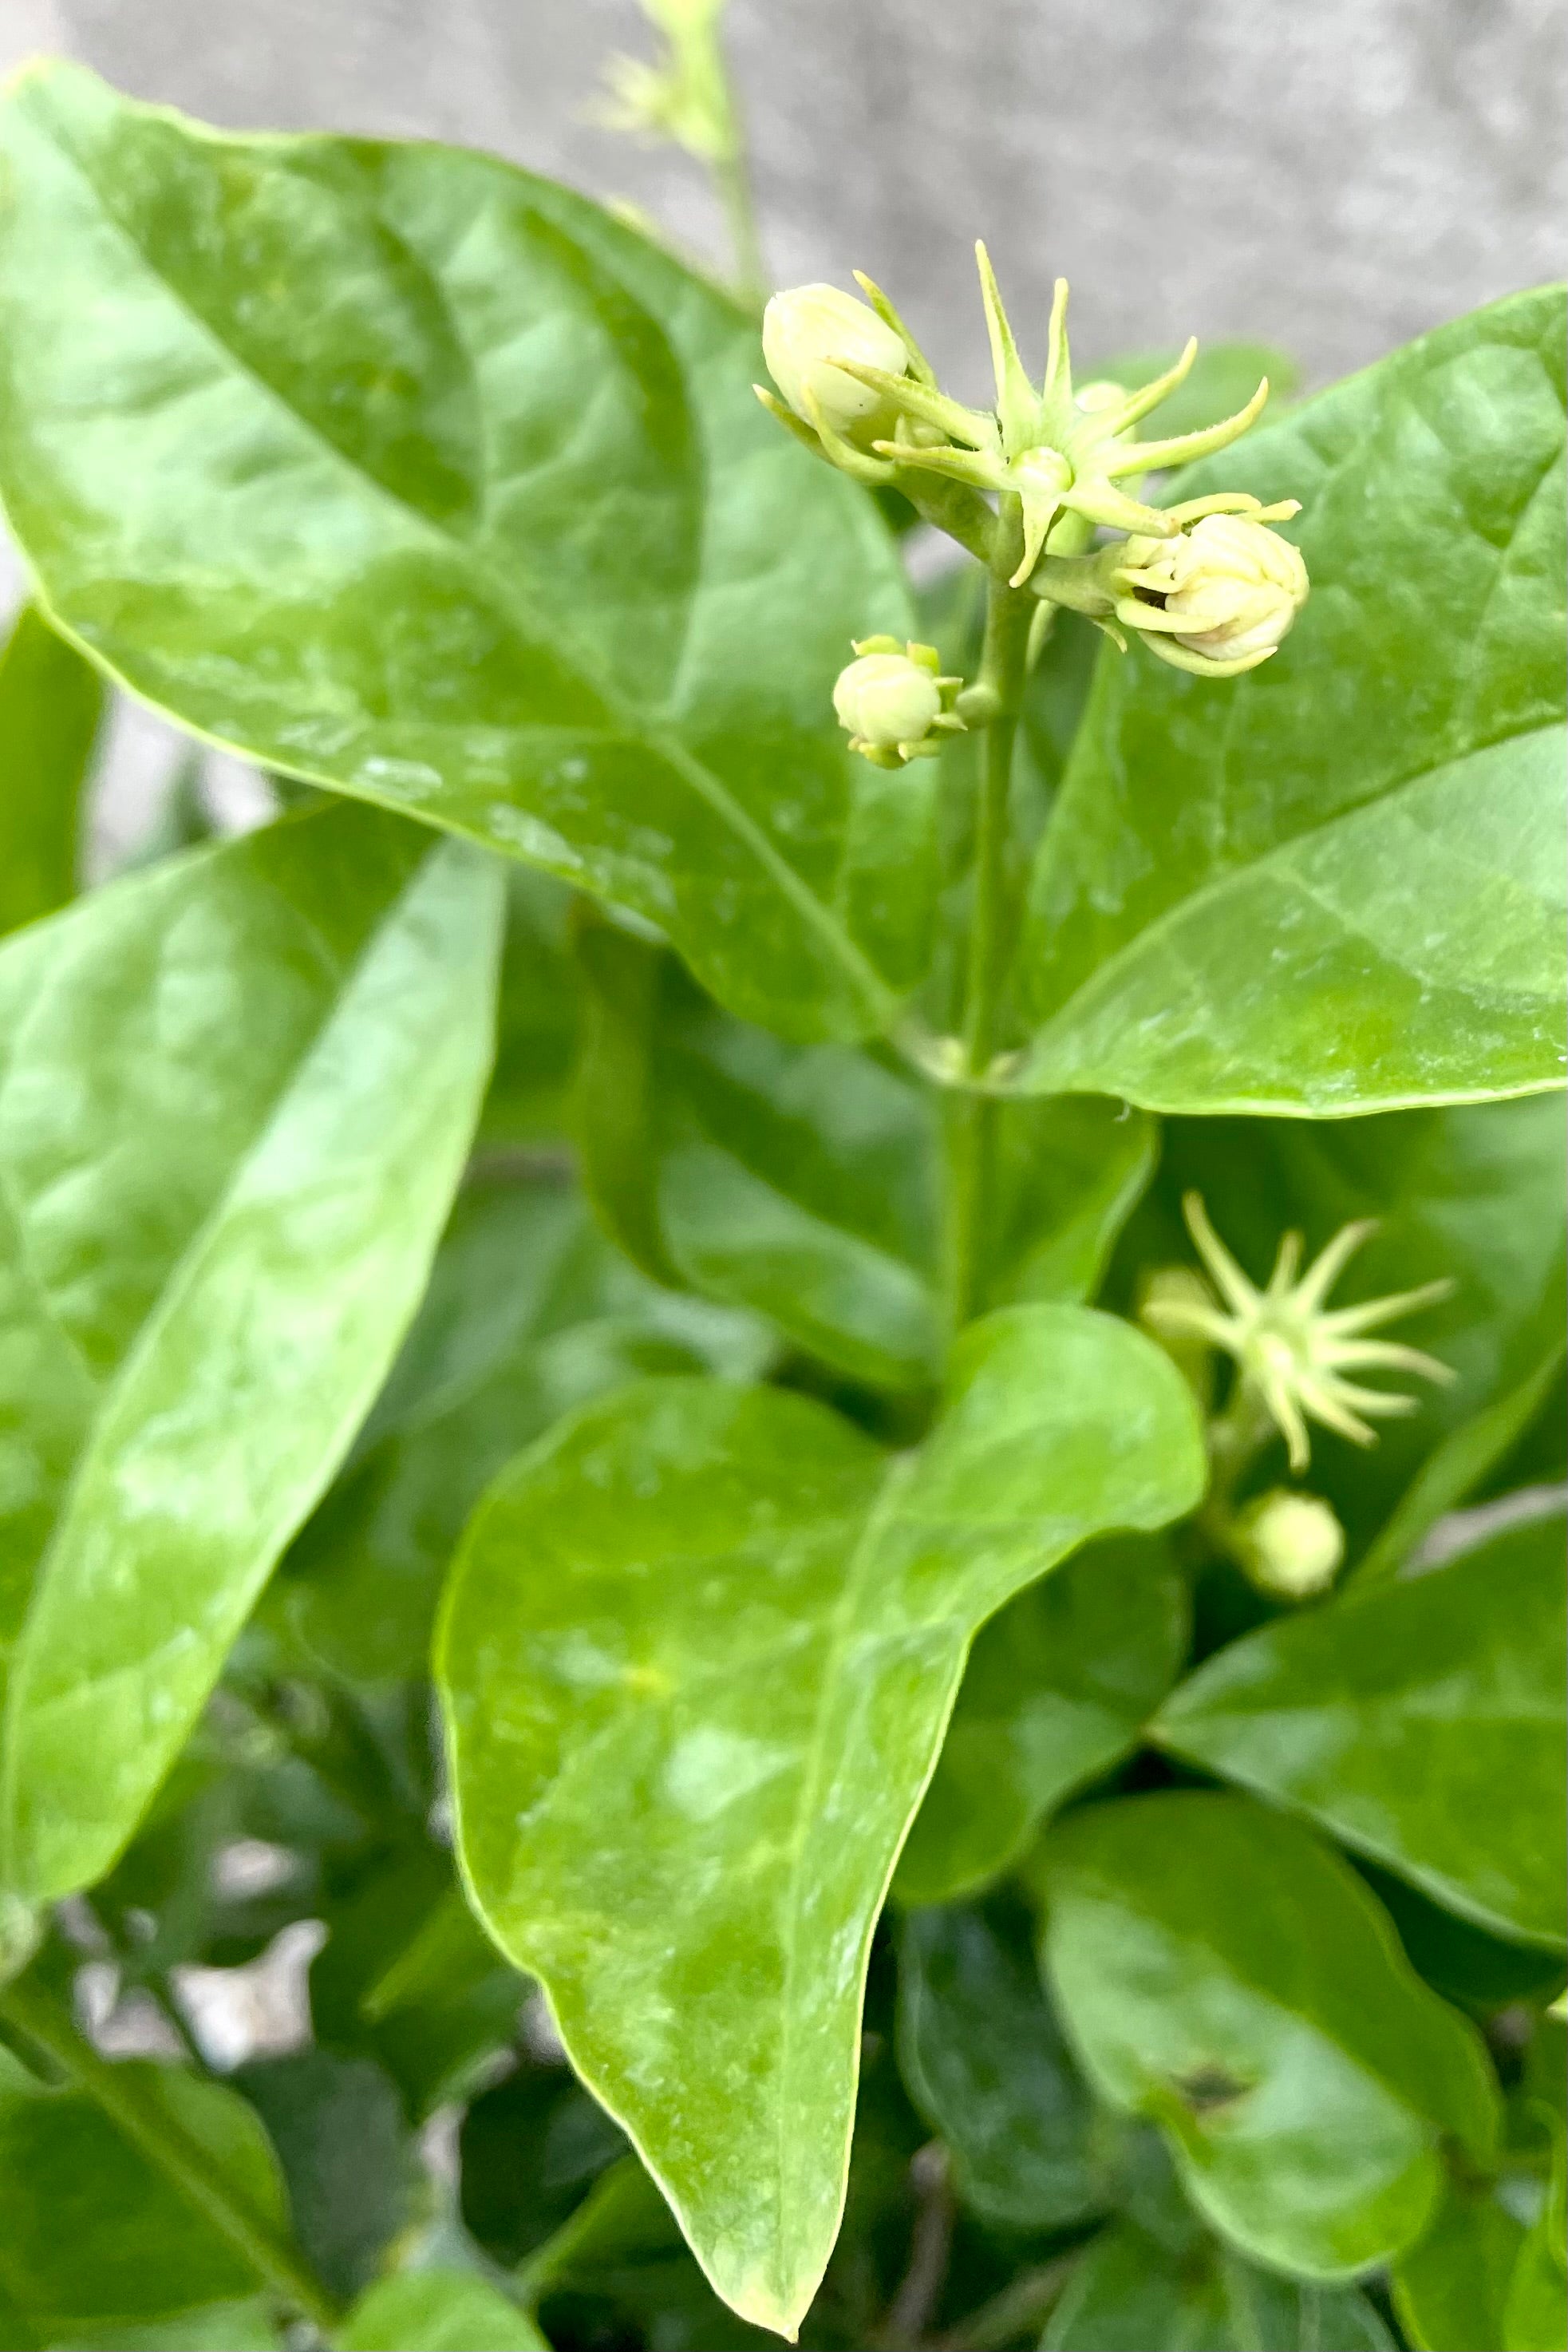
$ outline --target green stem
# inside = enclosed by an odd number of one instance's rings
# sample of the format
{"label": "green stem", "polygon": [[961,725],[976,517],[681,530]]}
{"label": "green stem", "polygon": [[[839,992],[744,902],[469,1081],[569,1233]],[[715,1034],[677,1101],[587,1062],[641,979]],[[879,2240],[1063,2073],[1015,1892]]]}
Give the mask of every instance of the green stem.
{"label": "green stem", "polygon": [[953,1092],[946,1108],[947,1281],[950,1327],[954,1334],[979,1309],[998,1106],[980,1087],[996,1053],[1010,943],[1009,869],[1009,806],[1011,774],[1035,598],[1009,585],[1008,574],[1017,561],[1018,520],[1008,499],[1000,515],[988,585],[985,642],[977,683],[995,696],[995,713],[986,731],[977,806],[963,1026],[966,1086]]}
{"label": "green stem", "polygon": [[524,2259],[512,2274],[511,2292],[532,2313],[548,2292],[570,2271],[584,2248],[591,2248],[605,2220],[630,2199],[635,2204],[645,2188],[642,2167],[634,2157],[622,2158],[601,2176],[582,2200],[550,2236]]}
{"label": "green stem", "polygon": [[230,2244],[263,2284],[326,2331],[341,2317],[338,2305],[303,2261],[254,2207],[246,2194],[225,2180],[211,2152],[185,2132],[176,2120],[141,2096],[139,2075],[102,2058],[77,2029],[66,2010],[43,1987],[18,1978],[0,1990],[0,2016],[55,2061],[77,2087],[90,2096],[116,2127]]}
{"label": "green stem", "polygon": [[[746,148],[737,123],[730,152],[715,161],[712,171],[724,210],[732,249],[734,288],[738,299],[759,311],[767,290],[766,269]],[[729,103],[735,120],[733,93]]]}

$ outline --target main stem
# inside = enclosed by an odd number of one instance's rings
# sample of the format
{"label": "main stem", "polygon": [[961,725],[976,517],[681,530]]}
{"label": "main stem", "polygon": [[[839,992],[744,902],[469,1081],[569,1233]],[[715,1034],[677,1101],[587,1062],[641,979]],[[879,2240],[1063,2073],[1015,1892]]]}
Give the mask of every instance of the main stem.
{"label": "main stem", "polygon": [[78,2088],[89,2095],[120,2132],[228,2242],[262,2284],[326,2332],[339,2324],[340,2310],[328,2290],[244,2194],[228,2182],[210,2154],[174,2120],[141,2096],[138,2077],[104,2059],[78,2032],[66,2010],[43,1987],[17,1979],[0,1990],[0,2016],[55,2060]]}
{"label": "main stem", "polygon": [[1018,556],[1019,521],[1005,500],[991,561],[983,657],[977,683],[994,697],[994,713],[986,732],[977,814],[973,888],[967,961],[963,1029],[965,1084],[948,1098],[946,1124],[948,1319],[954,1334],[974,1317],[981,1302],[986,1228],[989,1211],[997,1104],[981,1087],[998,1047],[1011,926],[1009,900],[1009,803],[1012,764],[1027,667],[1028,636],[1036,600],[1009,584]]}

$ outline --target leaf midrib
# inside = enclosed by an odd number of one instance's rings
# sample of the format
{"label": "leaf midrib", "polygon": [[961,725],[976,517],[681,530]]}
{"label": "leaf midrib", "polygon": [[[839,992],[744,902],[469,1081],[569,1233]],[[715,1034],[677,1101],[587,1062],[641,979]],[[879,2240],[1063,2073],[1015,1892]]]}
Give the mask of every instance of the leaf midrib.
{"label": "leaf midrib", "polygon": [[[486,590],[529,636],[560,650],[572,671],[616,722],[622,738],[651,750],[679,775],[746,846],[768,878],[828,950],[863,1002],[885,1028],[899,1000],[810,887],[777,849],[760,824],[737,802],[722,778],[688,749],[679,737],[631,705],[566,633],[547,623],[533,604],[475,544],[405,502],[333,442],[249,365],[170,279],[110,207],[86,165],[49,124],[28,119],[88,191],[99,218],[130,250],[175,308],[267,402],[360,486],[418,532],[472,564]],[[454,332],[472,367],[472,357],[442,280],[432,272],[432,283],[439,288]],[[76,639],[91,659],[106,667],[100,649]],[[597,738],[581,730],[581,740],[617,740],[614,735]],[[346,789],[338,779],[322,777],[329,788]],[[246,746],[235,745],[235,752],[249,757]]]}

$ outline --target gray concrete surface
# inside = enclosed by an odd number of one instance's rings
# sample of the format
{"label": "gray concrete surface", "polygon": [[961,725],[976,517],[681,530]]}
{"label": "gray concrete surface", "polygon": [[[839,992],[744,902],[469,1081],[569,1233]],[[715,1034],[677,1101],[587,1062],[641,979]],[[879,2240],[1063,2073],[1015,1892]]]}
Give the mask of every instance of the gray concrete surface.
{"label": "gray concrete surface", "polygon": [[[1249,332],[1284,343],[1320,382],[1478,302],[1563,268],[1564,45],[1557,0],[731,0],[729,41],[750,127],[766,242],[779,283],[868,269],[888,286],[958,391],[982,391],[984,341],[969,247],[977,233],[989,239],[1026,352],[1038,358],[1053,275],[1074,280],[1074,346],[1081,358],[1184,338]],[[694,251],[722,260],[720,221],[701,173],[685,158],[596,128],[591,104],[608,52],[653,47],[634,0],[0,0],[0,69],[42,49],[82,58],[124,88],[235,127],[329,127],[469,141],[649,210]],[[141,828],[176,756],[166,732],[144,714],[121,712],[99,813],[99,866]],[[254,821],[266,805],[231,761],[207,780],[225,824]]]}
{"label": "gray concrete surface", "polygon": [[[973,376],[984,349],[968,249],[976,234],[988,236],[1019,322],[1041,328],[1053,274],[1072,277],[1079,343],[1084,352],[1243,331],[1280,339],[1322,380],[1483,299],[1560,271],[1565,190],[1563,14],[1554,0],[732,0],[731,45],[750,121],[770,256],[782,281],[867,268],[884,281],[949,366]],[[339,127],[470,141],[656,212],[696,249],[718,251],[717,224],[698,174],[678,156],[642,151],[584,120],[605,52],[650,45],[633,0],[0,0],[0,65],[41,47],[82,57],[124,87],[234,126]]]}

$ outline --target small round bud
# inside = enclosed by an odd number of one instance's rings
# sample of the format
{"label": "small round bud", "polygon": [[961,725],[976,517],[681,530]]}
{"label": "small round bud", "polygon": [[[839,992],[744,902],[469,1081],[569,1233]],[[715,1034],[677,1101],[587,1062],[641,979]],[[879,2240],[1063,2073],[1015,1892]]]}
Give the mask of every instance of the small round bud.
{"label": "small round bud", "polygon": [[901,337],[867,305],[830,284],[817,283],[775,294],[766,306],[762,330],[764,353],[770,373],[789,406],[807,423],[814,423],[812,401],[829,425],[844,436],[869,419],[891,431],[893,418],[883,415],[888,404],[879,394],[832,363],[845,359],[902,377],[909,368],[909,352]]}
{"label": "small round bud", "polygon": [[1262,1590],[1290,1599],[1307,1599],[1330,1586],[1344,1557],[1343,1531],[1332,1507],[1319,1497],[1277,1488],[1258,1498],[1239,1515],[1232,1532],[1238,1556],[1250,1577]]}
{"label": "small round bud", "polygon": [[965,721],[951,709],[962,678],[943,676],[936,649],[912,642],[904,647],[889,635],[859,641],[854,647],[857,657],[840,675],[833,690],[834,710],[851,738],[851,748],[881,767],[901,767],[913,758],[936,753],[946,732],[963,731]]}
{"label": "small round bud", "polygon": [[1167,541],[1128,541],[1127,558],[1140,565],[1139,585],[1162,596],[1166,616],[1182,625],[1172,633],[1175,644],[1196,655],[1224,663],[1260,660],[1278,647],[1307,599],[1309,584],[1305,565],[1296,548],[1266,525],[1240,514],[1212,513],[1198,520],[1190,530]]}
{"label": "small round bud", "polygon": [[841,725],[853,736],[876,749],[890,750],[924,739],[941,711],[941,696],[935,676],[900,653],[874,653],[858,657],[841,673],[833,691],[834,708]]}
{"label": "small round bud", "polygon": [[1074,402],[1077,408],[1086,414],[1098,413],[1122,404],[1127,398],[1126,387],[1114,381],[1095,379],[1074,387]]}

